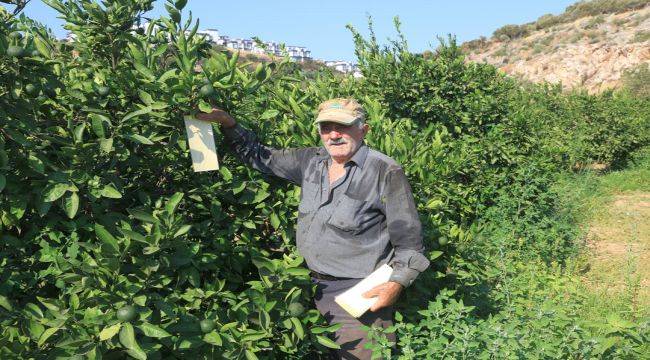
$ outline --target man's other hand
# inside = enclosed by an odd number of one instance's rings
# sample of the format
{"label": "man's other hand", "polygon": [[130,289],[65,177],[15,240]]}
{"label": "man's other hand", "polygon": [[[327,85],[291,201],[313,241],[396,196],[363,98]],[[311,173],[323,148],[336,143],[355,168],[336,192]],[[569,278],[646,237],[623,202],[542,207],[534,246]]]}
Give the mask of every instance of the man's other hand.
{"label": "man's other hand", "polygon": [[367,298],[378,297],[378,300],[371,306],[370,311],[374,312],[380,309],[394,304],[397,300],[404,286],[396,282],[390,281],[379,285],[362,294]]}
{"label": "man's other hand", "polygon": [[225,111],[217,108],[213,108],[211,112],[207,113],[201,112],[197,113],[196,118],[203,121],[207,121],[211,122],[218,123],[225,128],[229,128],[235,126],[236,122],[234,118],[229,114]]}

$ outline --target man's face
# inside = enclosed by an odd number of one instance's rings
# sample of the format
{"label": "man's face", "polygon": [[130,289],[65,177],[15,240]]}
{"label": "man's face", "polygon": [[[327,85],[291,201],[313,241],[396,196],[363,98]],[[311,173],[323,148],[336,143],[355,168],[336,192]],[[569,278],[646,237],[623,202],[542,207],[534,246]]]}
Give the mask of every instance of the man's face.
{"label": "man's face", "polygon": [[338,162],[344,162],[350,159],[360,145],[368,129],[368,125],[364,123],[361,127],[357,123],[350,125],[344,125],[332,122],[323,122],[319,124],[319,132],[321,140],[331,157]]}

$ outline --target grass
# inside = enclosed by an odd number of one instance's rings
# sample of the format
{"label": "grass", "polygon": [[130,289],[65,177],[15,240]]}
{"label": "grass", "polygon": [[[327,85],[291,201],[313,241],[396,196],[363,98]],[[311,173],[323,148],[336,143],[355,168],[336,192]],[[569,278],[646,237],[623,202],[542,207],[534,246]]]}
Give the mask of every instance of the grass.
{"label": "grass", "polygon": [[636,42],[644,42],[648,40],[650,40],[650,31],[637,31],[635,34],[633,41]]}
{"label": "grass", "polygon": [[570,175],[560,180],[557,185],[564,206],[570,209],[576,222],[580,226],[584,243],[582,253],[573,261],[571,272],[581,280],[579,286],[585,297],[583,310],[583,318],[605,318],[614,314],[633,320],[650,315],[650,231],[650,150],[646,149],[638,154],[629,168],[600,175],[590,172]]}

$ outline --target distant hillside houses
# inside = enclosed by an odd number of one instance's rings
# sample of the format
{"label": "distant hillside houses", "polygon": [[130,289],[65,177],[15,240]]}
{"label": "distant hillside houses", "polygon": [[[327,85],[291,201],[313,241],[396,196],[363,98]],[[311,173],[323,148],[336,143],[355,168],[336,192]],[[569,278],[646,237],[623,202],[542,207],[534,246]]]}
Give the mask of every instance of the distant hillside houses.
{"label": "distant hillside houses", "polygon": [[338,60],[333,61],[324,61],[325,66],[331,67],[339,71],[347,74],[351,74],[355,77],[361,77],[362,75],[357,65],[351,62]]}
{"label": "distant hillside houses", "polygon": [[[242,50],[260,54],[270,54],[279,56],[283,56],[283,50],[281,44],[274,42],[264,42],[261,48],[255,41],[251,39],[231,38],[225,35],[221,35],[217,29],[205,29],[207,30],[197,31],[198,34],[201,34],[206,36],[210,42],[235,50]],[[301,62],[307,60],[312,60],[311,51],[304,47],[287,45],[284,48],[289,57],[296,61]]]}
{"label": "distant hillside houses", "polygon": [[[260,47],[255,41],[251,39],[231,38],[225,35],[221,35],[217,29],[207,29],[198,31],[197,34],[204,35],[209,42],[235,50],[241,50],[259,54],[270,54],[278,56],[283,56],[285,51],[289,57],[295,61],[302,62],[308,60],[320,61],[325,65],[345,74],[351,74],[355,77],[361,77],[362,75],[357,65],[351,62],[339,60],[329,61],[325,61],[312,58],[310,50],[307,47],[286,45],[284,47],[279,43],[271,41],[269,42],[263,42]],[[64,40],[69,42],[74,41],[76,37],[72,32],[69,32]],[[147,29],[149,23],[144,23],[138,26],[143,29]],[[139,27],[134,24],[133,29]],[[154,29],[159,28],[155,24]]]}

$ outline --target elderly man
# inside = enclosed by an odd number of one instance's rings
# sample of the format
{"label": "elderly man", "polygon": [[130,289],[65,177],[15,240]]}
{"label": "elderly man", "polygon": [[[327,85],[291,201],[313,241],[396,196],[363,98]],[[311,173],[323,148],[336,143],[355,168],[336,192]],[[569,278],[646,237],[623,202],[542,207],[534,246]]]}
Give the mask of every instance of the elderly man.
{"label": "elderly man", "polygon": [[[429,261],[423,254],[421,227],[409,184],[402,168],[391,158],[366,146],[363,140],[369,129],[363,109],[354,99],[333,99],[320,104],[316,121],[323,147],[275,150],[261,144],[252,132],[243,128],[227,113],[219,109],[196,115],[199,119],[219,123],[230,142],[232,150],[246,163],[263,173],[277,176],[301,186],[301,199],[298,210],[297,247],[311,271],[313,283],[317,284],[315,302],[317,308],[330,323],[343,323],[342,327],[335,333],[335,340],[341,347],[336,356],[347,359],[370,359],[371,351],[364,348],[368,334],[361,329],[361,325],[391,326],[393,321],[393,306],[403,289],[411,284],[418,274],[428,267]],[[394,269],[389,281],[370,290],[364,296],[378,298],[369,311],[358,319],[351,316],[334,302],[334,297],[350,288],[383,264],[390,264]]]}

